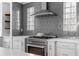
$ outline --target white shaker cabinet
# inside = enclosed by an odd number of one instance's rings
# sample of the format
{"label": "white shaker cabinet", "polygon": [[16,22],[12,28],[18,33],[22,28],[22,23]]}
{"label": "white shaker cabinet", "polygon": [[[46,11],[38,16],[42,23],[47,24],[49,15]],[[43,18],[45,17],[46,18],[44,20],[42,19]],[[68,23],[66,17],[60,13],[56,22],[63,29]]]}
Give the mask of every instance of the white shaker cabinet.
{"label": "white shaker cabinet", "polygon": [[76,56],[76,48],[77,48],[75,43],[67,42],[58,42],[57,40],[56,45],[56,55],[59,56]]}
{"label": "white shaker cabinet", "polygon": [[12,37],[8,36],[4,36],[3,39],[3,47],[6,48],[12,48]]}
{"label": "white shaker cabinet", "polygon": [[17,36],[13,37],[13,49],[17,49],[20,50],[25,51],[25,37],[21,36]]}
{"label": "white shaker cabinet", "polygon": [[55,56],[55,42],[53,41],[48,41],[48,56]]}
{"label": "white shaker cabinet", "polygon": [[59,38],[55,38],[57,39],[52,39],[48,40],[48,56],[79,56],[79,39],[74,38],[76,39],[69,39]]}
{"label": "white shaker cabinet", "polygon": [[79,44],[78,42],[76,50],[77,48],[76,52],[77,50],[77,56],[79,56]]}

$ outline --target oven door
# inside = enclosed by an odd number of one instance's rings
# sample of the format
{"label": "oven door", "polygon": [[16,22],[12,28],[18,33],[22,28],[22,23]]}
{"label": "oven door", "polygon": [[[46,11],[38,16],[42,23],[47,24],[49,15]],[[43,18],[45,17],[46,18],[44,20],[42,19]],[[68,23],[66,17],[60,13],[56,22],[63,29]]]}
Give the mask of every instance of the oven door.
{"label": "oven door", "polygon": [[30,53],[42,56],[46,56],[46,46],[40,46],[31,44],[27,44],[27,52]]}

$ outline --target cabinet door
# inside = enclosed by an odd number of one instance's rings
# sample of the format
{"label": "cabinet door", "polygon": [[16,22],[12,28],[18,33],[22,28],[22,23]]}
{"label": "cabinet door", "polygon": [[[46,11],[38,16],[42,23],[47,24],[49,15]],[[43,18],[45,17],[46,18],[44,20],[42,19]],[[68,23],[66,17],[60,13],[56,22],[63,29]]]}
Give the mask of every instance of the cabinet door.
{"label": "cabinet door", "polygon": [[79,44],[77,44],[77,51],[76,49],[77,53],[77,56],[79,56]]}
{"label": "cabinet door", "polygon": [[3,47],[8,48],[12,48],[12,47],[11,44],[12,46],[11,37],[7,36],[6,36],[4,37],[3,38]]}
{"label": "cabinet door", "polygon": [[72,50],[68,49],[61,48],[57,48],[56,51],[57,51],[56,55],[59,56],[75,56],[76,54],[75,55],[75,50],[73,48]]}
{"label": "cabinet door", "polygon": [[56,45],[58,47],[71,49],[74,49],[75,47],[75,43],[67,42],[58,42],[57,40]]}
{"label": "cabinet door", "polygon": [[55,56],[55,42],[54,41],[52,42],[53,41],[48,41],[48,56]]}
{"label": "cabinet door", "polygon": [[21,41],[21,50],[24,51],[25,51],[25,37],[23,37]]}
{"label": "cabinet door", "polygon": [[23,50],[23,52],[25,48],[24,47],[24,38],[22,37],[13,37],[13,48],[16,49]]}
{"label": "cabinet door", "polygon": [[57,42],[56,45],[56,55],[59,56],[75,56],[76,54],[76,44],[75,43],[71,43],[70,41],[70,43],[66,42]]}
{"label": "cabinet door", "polygon": [[13,48],[17,48],[16,49],[20,48],[20,41],[21,40],[13,39]]}

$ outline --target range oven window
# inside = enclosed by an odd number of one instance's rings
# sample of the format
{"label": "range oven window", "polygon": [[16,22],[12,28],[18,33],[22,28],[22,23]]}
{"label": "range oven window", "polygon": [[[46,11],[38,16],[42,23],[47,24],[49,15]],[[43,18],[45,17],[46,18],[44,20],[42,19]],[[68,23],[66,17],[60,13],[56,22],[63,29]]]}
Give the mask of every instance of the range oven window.
{"label": "range oven window", "polygon": [[44,56],[44,48],[41,48],[28,46],[28,53],[36,54],[37,55]]}

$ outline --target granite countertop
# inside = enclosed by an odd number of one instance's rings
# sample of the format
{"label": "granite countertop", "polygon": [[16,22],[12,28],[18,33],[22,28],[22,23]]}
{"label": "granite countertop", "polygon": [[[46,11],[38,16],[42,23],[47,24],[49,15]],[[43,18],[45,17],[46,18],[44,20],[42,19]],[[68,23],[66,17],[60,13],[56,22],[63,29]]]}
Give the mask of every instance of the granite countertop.
{"label": "granite countertop", "polygon": [[37,56],[39,55],[29,54],[31,53],[26,53],[17,49],[5,48],[0,47],[0,56]]}

